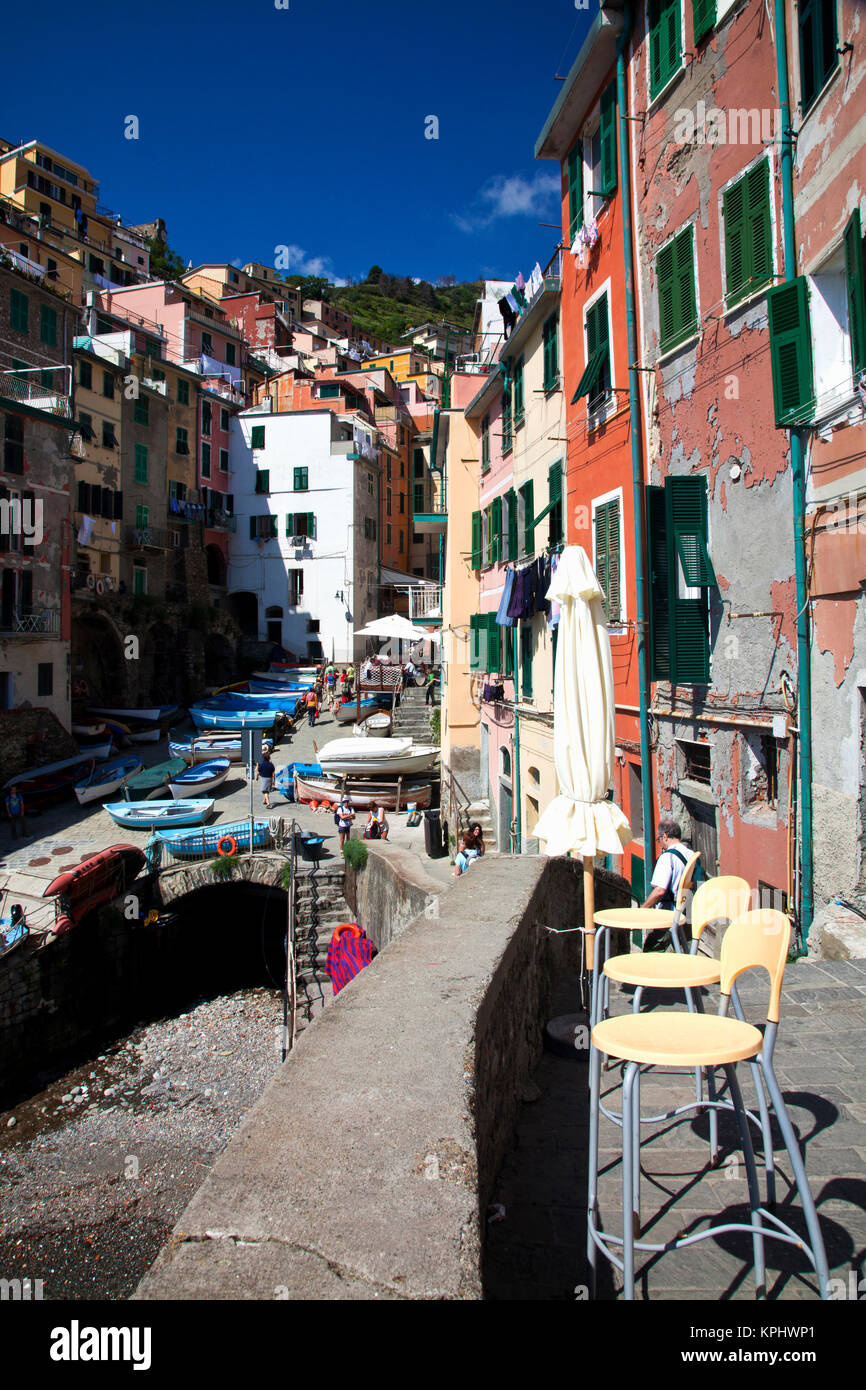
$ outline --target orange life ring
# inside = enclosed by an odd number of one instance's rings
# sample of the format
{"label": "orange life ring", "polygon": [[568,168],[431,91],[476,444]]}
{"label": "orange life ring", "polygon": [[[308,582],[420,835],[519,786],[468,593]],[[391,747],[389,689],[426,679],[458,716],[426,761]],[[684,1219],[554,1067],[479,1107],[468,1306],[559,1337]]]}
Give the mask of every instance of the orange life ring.
{"label": "orange life ring", "polygon": [[[233,855],[237,852],[237,840],[232,836],[224,836],[217,842],[217,852],[219,856],[226,857]],[[228,850],[222,847],[228,844]]]}
{"label": "orange life ring", "polygon": [[357,923],[345,923],[337,926],[334,931],[332,939],[339,940],[344,933],[348,933],[356,938],[360,938],[363,934]]}

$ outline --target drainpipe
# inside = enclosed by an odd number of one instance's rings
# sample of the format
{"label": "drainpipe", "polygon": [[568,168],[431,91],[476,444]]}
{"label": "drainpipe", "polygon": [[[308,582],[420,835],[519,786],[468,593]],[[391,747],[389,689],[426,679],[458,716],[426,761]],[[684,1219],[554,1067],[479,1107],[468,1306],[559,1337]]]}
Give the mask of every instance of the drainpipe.
{"label": "drainpipe", "polygon": [[520,854],[522,850],[521,801],[520,764],[519,715],[517,710],[518,698],[518,629],[516,621],[511,630],[513,645],[514,713],[514,773],[512,781],[514,797],[513,808],[513,819],[515,827],[516,853]]}
{"label": "drainpipe", "polygon": [[622,30],[617,40],[617,99],[619,134],[619,151],[629,372],[629,400],[632,461],[636,594],[636,626],[638,646],[639,712],[642,782],[643,837],[645,870],[650,865],[654,847],[653,784],[648,709],[649,701],[649,685],[647,651],[648,623],[645,581],[644,479],[641,449],[641,425],[637,363],[638,359],[634,290],[634,266],[632,240],[632,221],[626,81],[626,53],[632,32],[633,10],[631,0],[625,2]]}
{"label": "drainpipe", "polygon": [[[805,476],[802,432],[794,427],[790,432],[794,522],[794,547],[797,615],[799,762],[801,805],[800,889],[798,906],[801,937],[804,953],[814,913],[812,822],[812,714],[808,595],[805,550]],[[775,0],[776,55],[781,125],[780,151],[782,198],[782,219],[785,281],[791,281],[797,276],[793,183],[793,145],[788,78],[787,42],[784,0]]]}

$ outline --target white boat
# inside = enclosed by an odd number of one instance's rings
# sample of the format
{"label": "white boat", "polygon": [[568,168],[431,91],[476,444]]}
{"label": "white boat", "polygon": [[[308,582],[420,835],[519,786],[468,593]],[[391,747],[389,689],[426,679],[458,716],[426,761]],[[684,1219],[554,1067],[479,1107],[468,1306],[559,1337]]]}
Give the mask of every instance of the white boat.
{"label": "white boat", "polygon": [[228,777],[231,765],[227,756],[204,763],[196,764],[177,775],[169,782],[169,790],[173,798],[183,799],[185,797],[209,794],[224,782]]}
{"label": "white boat", "polygon": [[154,743],[159,742],[163,735],[162,729],[158,725],[151,729],[136,729],[131,726],[127,736],[132,743]]}
{"label": "white boat", "polygon": [[347,738],[332,740],[317,752],[323,776],[338,774],[352,776],[393,776],[424,773],[433,770],[440,757],[439,746],[414,744],[411,738],[367,738],[361,739]]}
{"label": "white boat", "polygon": [[[355,811],[381,805],[386,809],[395,809],[397,798],[396,779],[385,787],[371,779],[357,779],[340,775],[315,777],[299,774],[296,769],[294,783],[294,795],[296,801],[305,803],[326,801],[337,803],[348,789]],[[412,802],[420,810],[430,806],[432,798],[432,785],[430,779],[410,777],[403,780],[400,790],[400,809],[404,809]]]}
{"label": "white boat", "polygon": [[137,756],[125,756],[97,766],[88,777],[73,785],[78,803],[84,805],[102,799],[119,789],[127,779],[139,772],[142,766],[142,759]]}
{"label": "white boat", "polygon": [[122,802],[106,804],[104,808],[118,824],[128,828],[147,830],[168,829],[172,827],[186,827],[203,825],[213,812],[215,802],[211,799],[157,800],[145,802]]}
{"label": "white boat", "polygon": [[218,732],[211,734],[199,734],[195,737],[169,741],[169,749],[172,757],[182,757],[189,763],[197,764],[211,761],[216,758],[228,758],[231,763],[239,763],[243,761],[242,739],[238,733],[228,732]]}
{"label": "white boat", "polygon": [[89,707],[87,713],[99,716],[125,720],[155,722],[165,721],[181,712],[178,705],[166,705],[152,708],[129,708]]}
{"label": "white boat", "polygon": [[391,716],[386,710],[371,715],[366,719],[352,726],[353,736],[366,737],[388,738],[391,732],[392,720]]}

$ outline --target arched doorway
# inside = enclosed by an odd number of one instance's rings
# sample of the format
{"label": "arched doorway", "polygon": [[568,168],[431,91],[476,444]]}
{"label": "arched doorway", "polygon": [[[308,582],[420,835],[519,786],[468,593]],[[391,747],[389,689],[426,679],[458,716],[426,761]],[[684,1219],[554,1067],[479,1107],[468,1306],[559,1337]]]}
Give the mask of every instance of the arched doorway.
{"label": "arched doorway", "polygon": [[224,554],[219,546],[212,543],[206,546],[207,581],[211,585],[224,587],[226,583],[227,568]]}
{"label": "arched doorway", "polygon": [[73,703],[122,704],[129,694],[128,683],[129,672],[120,636],[108,618],[97,610],[75,614],[72,626],[72,641],[71,664]]}

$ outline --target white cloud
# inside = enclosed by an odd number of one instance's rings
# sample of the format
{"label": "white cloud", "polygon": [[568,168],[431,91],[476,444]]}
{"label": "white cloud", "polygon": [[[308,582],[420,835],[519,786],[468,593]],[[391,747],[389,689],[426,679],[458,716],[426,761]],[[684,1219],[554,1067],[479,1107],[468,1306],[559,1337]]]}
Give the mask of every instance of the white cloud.
{"label": "white cloud", "polygon": [[234,267],[241,270],[246,263],[242,258],[236,257],[229,262]]}
{"label": "white cloud", "polygon": [[292,272],[302,276],[324,277],[337,286],[346,285],[346,279],[335,274],[331,258],[326,256],[308,255],[304,249],[293,244],[277,247],[278,268]]}
{"label": "white cloud", "polygon": [[480,191],[475,205],[465,213],[452,213],[453,220],[462,231],[469,233],[487,227],[498,218],[519,216],[535,216],[550,210],[553,201],[560,196],[561,184],[559,173],[538,170],[530,179],[518,174],[510,176],[496,175]]}

